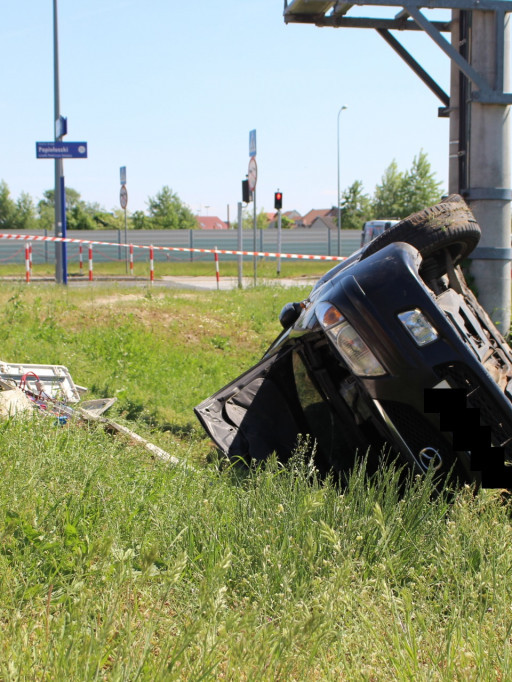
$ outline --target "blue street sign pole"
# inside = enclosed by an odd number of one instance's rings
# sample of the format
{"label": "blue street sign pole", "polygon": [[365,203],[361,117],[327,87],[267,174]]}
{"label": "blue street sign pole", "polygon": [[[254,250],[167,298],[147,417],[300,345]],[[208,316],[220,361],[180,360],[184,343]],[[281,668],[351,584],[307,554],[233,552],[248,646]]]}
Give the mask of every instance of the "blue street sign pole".
{"label": "blue street sign pole", "polygon": [[[66,203],[65,180],[64,176],[61,176],[60,180],[61,214],[61,222],[62,226],[61,230],[63,238],[66,238],[67,223],[66,216]],[[68,281],[67,262],[67,243],[62,241],[62,283],[66,285]]]}
{"label": "blue street sign pole", "polygon": [[[58,17],[57,0],[53,0],[53,36],[54,58],[54,125],[60,118],[60,98],[59,75],[58,27]],[[55,237],[61,236],[62,223],[61,206],[61,180],[63,177],[63,162],[61,157],[53,157],[55,160],[55,184],[54,199],[55,221]],[[62,283],[62,264],[61,260],[62,250],[56,241],[55,248],[55,258],[56,262],[55,279],[58,284]],[[55,144],[61,140],[58,134],[57,126],[55,124]]]}
{"label": "blue street sign pole", "polygon": [[[65,181],[63,171],[63,158],[87,158],[87,142],[65,142],[60,139],[51,142],[36,142],[36,157],[44,159],[55,159],[56,168],[55,205],[55,214],[56,218],[55,229],[55,236],[66,238],[67,223],[66,216],[66,202]],[[56,274],[55,278],[57,283],[67,284],[68,280],[67,263],[67,244],[63,242],[55,242]],[[65,134],[67,127],[67,120],[61,116],[57,121],[56,131]]]}

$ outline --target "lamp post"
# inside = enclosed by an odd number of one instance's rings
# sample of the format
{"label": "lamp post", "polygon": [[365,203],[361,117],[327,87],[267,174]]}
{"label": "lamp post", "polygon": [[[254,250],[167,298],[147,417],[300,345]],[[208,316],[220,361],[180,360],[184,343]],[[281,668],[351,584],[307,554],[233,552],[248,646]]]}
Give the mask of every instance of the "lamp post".
{"label": "lamp post", "polygon": [[348,108],[344,105],[338,110],[337,121],[337,239],[338,237],[337,246],[337,255],[341,257],[341,211],[340,204],[341,200],[340,193],[340,153],[339,130],[339,124],[341,112]]}

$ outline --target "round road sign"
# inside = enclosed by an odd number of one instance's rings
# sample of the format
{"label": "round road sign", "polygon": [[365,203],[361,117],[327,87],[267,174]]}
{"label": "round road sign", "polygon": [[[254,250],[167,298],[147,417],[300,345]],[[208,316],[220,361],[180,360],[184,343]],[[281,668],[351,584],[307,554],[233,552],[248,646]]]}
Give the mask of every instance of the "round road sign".
{"label": "round road sign", "polygon": [[127,190],[125,185],[122,185],[121,189],[120,190],[120,204],[122,209],[126,209],[128,201],[128,195]]}
{"label": "round road sign", "polygon": [[255,156],[250,158],[248,169],[248,182],[249,189],[252,193],[256,187],[257,179],[257,165]]}

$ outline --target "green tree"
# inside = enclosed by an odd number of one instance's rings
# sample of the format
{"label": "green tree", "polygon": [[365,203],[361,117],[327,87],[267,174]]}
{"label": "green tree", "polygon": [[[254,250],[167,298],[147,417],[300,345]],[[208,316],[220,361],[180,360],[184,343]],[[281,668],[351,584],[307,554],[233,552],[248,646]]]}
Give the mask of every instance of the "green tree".
{"label": "green tree", "polygon": [[412,213],[423,209],[436,203],[441,199],[442,193],[441,187],[442,183],[436,180],[426,153],[421,149],[419,153],[414,159],[410,170],[404,174],[402,191],[403,205],[403,211],[400,217],[404,217]]}
{"label": "green tree", "polygon": [[143,211],[139,210],[133,213],[131,217],[131,223],[133,229],[150,229],[150,221]]}
{"label": "green tree", "polygon": [[414,159],[411,168],[405,172],[400,172],[394,159],[384,173],[380,184],[376,186],[372,203],[373,214],[377,219],[386,218],[403,218],[413,213],[438,202],[442,196],[441,183],[436,180],[426,153],[422,149]]}
{"label": "green tree", "polygon": [[[124,216],[122,220],[117,213],[108,213],[96,202],[86,202],[82,200],[79,192],[69,186],[66,190],[66,215],[67,229],[72,230],[117,229],[124,227]],[[53,230],[55,215],[55,191],[51,189],[45,191],[37,207],[39,218],[39,226],[44,229]]]}
{"label": "green tree", "polygon": [[[254,217],[253,206],[245,208],[242,214],[242,228],[252,230],[254,225]],[[256,225],[257,229],[267,229],[269,225],[269,219],[267,213],[262,208],[256,216]]]}
{"label": "green tree", "polygon": [[[54,189],[48,189],[43,194],[43,198],[38,202],[37,209],[39,217],[39,224],[41,229],[53,230],[55,219],[55,193]],[[81,229],[73,226],[78,221],[79,217],[76,210],[71,218],[71,225],[70,222],[70,213],[77,207],[84,204],[81,200],[79,192],[70,187],[66,189],[66,211],[67,225],[68,229]]]}
{"label": "green tree", "polygon": [[282,229],[291,229],[295,228],[295,223],[292,219],[285,215],[281,215],[281,225]]}
{"label": "green tree", "polygon": [[342,193],[341,208],[341,229],[354,229],[361,230],[364,222],[368,220],[371,214],[371,202],[370,198],[364,191],[363,185],[361,181],[357,180]]}
{"label": "green tree", "polygon": [[164,186],[161,191],[157,193],[155,197],[150,197],[148,201],[149,225],[151,229],[197,229],[198,225],[196,219],[191,211],[168,186]]}
{"label": "green tree", "polygon": [[66,221],[67,229],[72,230],[92,230],[104,227],[98,224],[94,219],[94,214],[86,210],[82,202],[74,204],[72,207],[67,207],[66,214]]}
{"label": "green tree", "polygon": [[34,202],[29,194],[25,192],[21,192],[16,202],[11,198],[9,189],[5,181],[0,181],[0,230],[28,230],[37,228]]}
{"label": "green tree", "polygon": [[376,186],[372,203],[372,212],[376,219],[391,218],[395,218],[402,217],[401,213],[403,205],[403,200],[402,196],[404,181],[404,174],[398,170],[397,160],[393,160],[385,171],[380,184]]}
{"label": "green tree", "polygon": [[14,229],[22,229],[29,230],[37,228],[37,223],[35,207],[32,197],[27,192],[21,192],[15,203],[15,212],[13,220],[13,225]]}
{"label": "green tree", "polygon": [[[92,217],[94,221],[96,229],[101,229],[112,230],[110,229],[124,230],[125,223],[124,218],[124,210],[120,209],[115,209],[111,212],[108,212],[100,208],[93,213]],[[131,220],[127,215],[127,229],[131,229]]]}
{"label": "green tree", "polygon": [[0,183],[0,229],[3,231],[8,231],[14,228],[13,224],[16,208],[15,202],[10,198],[10,191],[6,182],[2,180]]}

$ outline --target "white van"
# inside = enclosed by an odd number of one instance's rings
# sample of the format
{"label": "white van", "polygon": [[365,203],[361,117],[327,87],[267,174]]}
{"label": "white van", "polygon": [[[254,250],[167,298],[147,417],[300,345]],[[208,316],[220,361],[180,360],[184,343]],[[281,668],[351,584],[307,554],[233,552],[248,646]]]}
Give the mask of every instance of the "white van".
{"label": "white van", "polygon": [[383,232],[398,222],[396,219],[382,219],[380,220],[374,220],[365,222],[363,228],[361,239],[361,247],[367,244]]}

